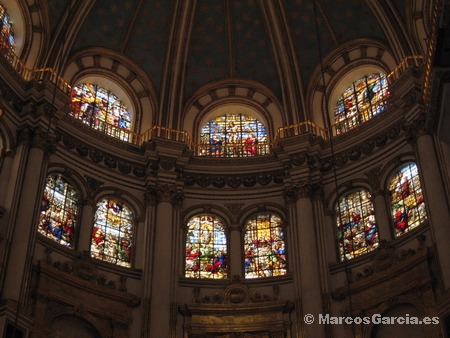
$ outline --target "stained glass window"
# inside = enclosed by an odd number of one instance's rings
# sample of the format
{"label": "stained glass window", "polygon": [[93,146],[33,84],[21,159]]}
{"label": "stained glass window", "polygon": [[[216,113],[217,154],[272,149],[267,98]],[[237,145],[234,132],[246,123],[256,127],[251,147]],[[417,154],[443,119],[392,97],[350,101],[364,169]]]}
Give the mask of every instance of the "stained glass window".
{"label": "stained glass window", "polygon": [[222,279],[227,278],[227,239],[224,226],[219,219],[209,215],[201,215],[191,218],[187,225],[186,243],[185,264],[185,277],[192,278],[203,278]]}
{"label": "stained glass window", "polygon": [[131,126],[131,116],[127,109],[119,99],[111,92],[95,84],[85,83],[74,87],[72,91],[72,106],[71,115],[86,124],[95,129],[122,140],[129,141],[129,133]]}
{"label": "stained glass window", "polygon": [[47,178],[43,197],[41,203],[39,220],[38,225],[38,232],[47,237],[52,239],[61,244],[68,247],[73,248],[77,227],[77,211],[78,195],[74,188],[62,178],[58,175],[49,175]]}
{"label": "stained glass window", "polygon": [[198,151],[198,155],[202,156],[221,157],[247,157],[268,154],[267,134],[265,126],[259,121],[253,117],[241,114],[226,114],[218,117],[210,121],[201,128],[200,135],[200,143]]}
{"label": "stained glass window", "polygon": [[389,188],[391,200],[391,210],[396,236],[399,236],[418,226],[427,220],[427,214],[417,166],[415,163],[408,163],[400,168],[392,178],[389,184]]}
{"label": "stained glass window", "polygon": [[339,203],[336,207],[336,220],[338,227],[339,250],[341,260],[351,259],[365,253],[369,252],[378,246],[378,232],[372,203],[370,194],[367,191],[361,190],[350,194],[340,199]]}
{"label": "stained glass window", "polygon": [[101,199],[97,204],[97,209],[95,215],[95,221],[91,238],[91,257],[104,261],[122,266],[131,267],[132,243],[134,216],[129,207],[125,204],[115,199],[109,198]]}
{"label": "stained glass window", "polygon": [[336,105],[334,113],[334,119],[336,134],[341,134],[346,132],[367,121],[384,110],[387,104],[387,98],[389,95],[387,80],[383,74],[375,73],[361,78],[348,87],[339,99]]}
{"label": "stained glass window", "polygon": [[0,2],[0,42],[1,50],[5,50],[14,51],[15,43],[14,33],[10,17],[6,10],[5,6]]}
{"label": "stained glass window", "polygon": [[286,252],[284,235],[281,218],[271,212],[263,212],[257,214],[249,219],[246,225],[244,239],[244,260],[245,278],[255,278],[279,276],[287,274],[286,265]]}

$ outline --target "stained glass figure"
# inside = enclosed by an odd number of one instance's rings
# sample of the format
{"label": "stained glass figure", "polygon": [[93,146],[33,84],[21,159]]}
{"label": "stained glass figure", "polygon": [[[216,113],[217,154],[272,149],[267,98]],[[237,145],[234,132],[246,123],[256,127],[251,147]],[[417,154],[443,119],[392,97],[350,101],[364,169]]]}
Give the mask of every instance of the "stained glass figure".
{"label": "stained glass figure", "polygon": [[12,25],[10,16],[7,12],[5,7],[0,1],[0,49],[3,51],[10,51],[14,52],[15,44],[14,31]]}
{"label": "stained glass figure", "polygon": [[131,267],[134,216],[129,207],[125,204],[115,199],[109,198],[101,199],[97,204],[97,209],[95,215],[95,220],[91,238],[91,257],[104,261],[126,267]]}
{"label": "stained glass figure", "polygon": [[227,238],[225,232],[225,228],[221,221],[217,218],[209,215],[202,215],[191,218],[187,225],[185,260],[185,277],[190,278],[200,278],[223,279],[227,278]]}
{"label": "stained glass figure", "polygon": [[93,128],[101,131],[109,135],[122,140],[129,141],[129,133],[131,126],[131,116],[127,109],[119,99],[111,92],[95,84],[85,83],[74,87],[72,90],[72,106],[71,115]]}
{"label": "stained glass figure", "polygon": [[49,175],[46,180],[46,184],[43,197],[41,203],[39,220],[38,225],[38,232],[43,235],[69,248],[73,248],[77,229],[77,213],[78,195],[74,188],[62,178],[58,175]]}
{"label": "stained glass figure", "polygon": [[399,236],[418,226],[427,220],[427,214],[417,166],[415,163],[408,163],[400,168],[391,179],[389,185],[392,217],[395,229],[396,236]]}
{"label": "stained glass figure", "polygon": [[339,99],[336,105],[334,113],[334,122],[337,135],[344,133],[356,127],[362,123],[367,121],[384,110],[387,105],[387,98],[389,95],[387,79],[383,74],[375,73],[361,78],[348,87]]}
{"label": "stained glass figure", "polygon": [[371,251],[378,246],[378,232],[372,203],[370,194],[367,191],[361,190],[350,194],[340,199],[339,203],[336,207],[336,221],[338,228],[339,251],[341,260],[350,259],[354,258],[360,255]]}
{"label": "stained glass figure", "polygon": [[268,154],[269,150],[266,129],[264,125],[253,117],[241,114],[226,114],[218,117],[210,121],[201,128],[200,135],[200,143],[198,153],[199,156],[221,157],[248,157]]}
{"label": "stained glass figure", "polygon": [[279,276],[285,275],[287,273],[285,241],[283,229],[281,225],[282,221],[277,215],[269,212],[263,212],[257,214],[249,219],[246,225],[244,239],[244,262],[245,278],[257,278]]}

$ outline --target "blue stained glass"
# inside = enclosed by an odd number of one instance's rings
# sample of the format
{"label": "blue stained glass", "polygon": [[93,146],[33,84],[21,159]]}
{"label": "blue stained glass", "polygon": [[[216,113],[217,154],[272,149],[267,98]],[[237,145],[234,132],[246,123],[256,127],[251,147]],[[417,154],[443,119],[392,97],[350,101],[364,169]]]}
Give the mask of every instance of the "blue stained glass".
{"label": "blue stained glass", "polygon": [[334,115],[335,130],[337,135],[344,133],[356,127],[362,123],[367,121],[384,110],[387,105],[387,98],[389,95],[387,80],[383,74],[376,73],[364,77],[352,83],[352,85],[346,89],[338,101],[335,108]]}
{"label": "blue stained glass", "polygon": [[208,122],[201,128],[200,135],[200,142],[198,152],[198,156],[225,157],[248,157],[268,154],[268,138],[265,126],[261,122],[250,116],[239,114],[226,114],[218,117]]}
{"label": "blue stained glass", "polygon": [[393,176],[389,184],[392,220],[394,224],[396,236],[399,236],[415,228],[427,220],[427,214],[420,179],[418,173],[418,166],[414,163],[408,163],[400,168]]}
{"label": "blue stained glass", "polygon": [[104,261],[126,267],[131,267],[134,216],[130,208],[125,204],[117,200],[110,198],[101,199],[97,204],[94,226],[92,231],[91,240],[91,257]]}
{"label": "blue stained glass", "polygon": [[372,203],[370,194],[367,191],[361,190],[350,194],[340,199],[339,203],[336,207],[336,221],[338,228],[338,239],[340,256],[341,260],[350,259],[354,258],[360,255],[371,251],[378,246],[378,232]]}
{"label": "blue stained glass", "polygon": [[276,214],[265,212],[256,215],[248,220],[245,231],[244,240],[244,262],[245,278],[255,278],[279,276],[287,274],[286,253],[283,228],[281,226],[281,220]]}
{"label": "blue stained glass", "polygon": [[[74,87],[72,91],[72,106],[71,115],[93,128],[104,132],[110,135],[123,140],[128,140],[128,134],[120,131],[130,131],[131,127],[131,116],[127,109],[119,99],[119,98],[109,91],[95,84],[86,83]],[[114,127],[111,131],[110,126]]]}
{"label": "blue stained glass", "polygon": [[6,10],[5,6],[0,2],[0,46],[2,50],[14,51],[15,45],[14,31],[12,26],[11,19],[9,15]]}
{"label": "blue stained glass", "polygon": [[227,278],[227,239],[224,226],[220,220],[210,215],[201,215],[192,218],[187,225],[186,243],[185,264],[185,277],[190,278],[202,278],[223,279]]}
{"label": "blue stained glass", "polygon": [[58,175],[49,175],[46,180],[46,185],[44,191],[44,195],[42,199],[38,227],[38,232],[43,235],[65,246],[72,248],[74,247],[74,242],[77,229],[77,213],[78,195],[71,185]]}

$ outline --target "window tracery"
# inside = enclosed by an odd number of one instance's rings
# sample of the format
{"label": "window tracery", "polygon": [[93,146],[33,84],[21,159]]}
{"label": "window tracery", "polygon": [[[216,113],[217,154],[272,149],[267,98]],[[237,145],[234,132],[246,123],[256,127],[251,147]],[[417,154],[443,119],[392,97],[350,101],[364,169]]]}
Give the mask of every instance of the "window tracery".
{"label": "window tracery", "polygon": [[427,214],[417,166],[415,163],[408,163],[397,170],[391,179],[389,185],[392,218],[395,230],[395,235],[399,236],[415,228],[427,220]]}
{"label": "window tracery", "polygon": [[339,251],[341,260],[351,259],[363,254],[371,251],[378,246],[378,233],[373,206],[371,200],[371,196],[366,190],[360,190],[349,194],[339,200],[339,202],[336,206],[336,222],[338,226],[338,233]]}
{"label": "window tracery", "polygon": [[334,112],[334,122],[337,135],[347,132],[352,129],[367,121],[384,110],[387,105],[386,101],[389,94],[387,79],[384,74],[379,73],[375,73],[363,77],[352,83],[344,92],[337,102]]}
{"label": "window tracery", "polygon": [[77,230],[77,213],[78,195],[74,188],[58,174],[47,176],[43,197],[41,201],[40,213],[38,225],[38,232],[43,235],[61,244],[70,248],[74,248],[74,243]]}
{"label": "window tracery", "polygon": [[227,278],[227,239],[223,223],[217,218],[210,215],[199,215],[190,219],[187,225],[185,261],[185,277],[192,278],[202,278],[223,279]]}
{"label": "window tracery", "polygon": [[7,11],[5,6],[0,2],[0,45],[1,49],[9,51],[14,52],[15,46],[15,40],[13,26],[11,22],[11,18]]}
{"label": "window tracery", "polygon": [[104,198],[97,203],[94,224],[91,236],[91,257],[104,261],[126,267],[131,267],[133,233],[134,215],[130,208],[124,203],[112,198]]}
{"label": "window tracery", "polygon": [[214,119],[209,121],[201,128],[200,135],[199,156],[224,157],[249,157],[259,155],[263,155],[268,153],[268,137],[265,125],[253,117],[238,113],[240,114],[227,114],[219,116]]}
{"label": "window tracery", "polygon": [[269,212],[263,212],[257,214],[249,219],[246,225],[244,239],[244,262],[245,278],[259,278],[286,275],[287,271],[285,241],[281,218],[276,214]]}
{"label": "window tracery", "polygon": [[95,84],[87,83],[83,83],[72,88],[72,104],[71,115],[75,118],[80,120],[94,129],[99,130],[113,137],[126,141],[130,140],[129,132],[132,124],[131,115],[120,99],[110,91]]}

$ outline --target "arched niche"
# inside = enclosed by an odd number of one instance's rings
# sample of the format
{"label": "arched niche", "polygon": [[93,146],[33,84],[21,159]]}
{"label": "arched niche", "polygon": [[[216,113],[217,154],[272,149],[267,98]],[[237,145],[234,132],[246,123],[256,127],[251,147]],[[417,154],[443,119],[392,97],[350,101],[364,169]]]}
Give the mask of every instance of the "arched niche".
{"label": "arched niche", "polygon": [[93,325],[82,319],[78,317],[70,315],[64,315],[56,318],[50,323],[49,328],[49,333],[48,338],[77,338],[81,337],[86,338],[101,338],[101,336]]}

